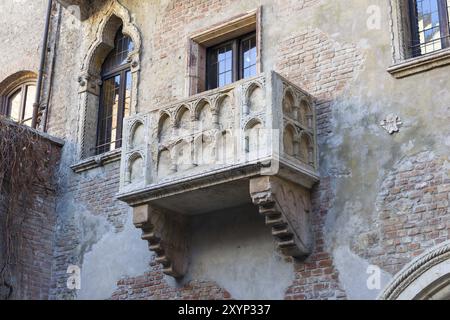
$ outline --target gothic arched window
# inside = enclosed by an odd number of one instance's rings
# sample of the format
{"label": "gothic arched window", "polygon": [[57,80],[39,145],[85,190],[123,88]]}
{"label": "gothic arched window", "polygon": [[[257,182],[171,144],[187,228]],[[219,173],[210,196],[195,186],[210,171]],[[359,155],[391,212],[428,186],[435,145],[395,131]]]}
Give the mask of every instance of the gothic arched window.
{"label": "gothic arched window", "polygon": [[103,63],[101,73],[102,83],[99,109],[96,154],[100,154],[121,147],[123,118],[130,114],[131,100],[131,85],[132,79],[130,65],[128,58],[129,53],[133,50],[133,44],[132,39],[122,33],[122,28],[120,28],[116,35],[113,49],[109,54]]}

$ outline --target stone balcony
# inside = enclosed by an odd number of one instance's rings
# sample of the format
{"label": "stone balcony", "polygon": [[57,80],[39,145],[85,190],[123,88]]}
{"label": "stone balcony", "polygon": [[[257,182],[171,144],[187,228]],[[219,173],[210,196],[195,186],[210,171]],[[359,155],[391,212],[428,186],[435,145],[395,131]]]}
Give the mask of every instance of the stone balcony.
{"label": "stone balcony", "polygon": [[318,181],[317,168],[317,153],[314,100],[311,96],[276,73],[272,72],[257,77],[240,81],[226,87],[206,92],[149,112],[132,116],[125,120],[122,154],[120,192],[117,197],[134,208],[134,224],[143,230],[143,238],[149,242],[150,249],[155,251],[165,273],[177,277],[183,276],[186,271],[187,244],[185,239],[188,217],[253,203],[266,218],[266,224],[270,226],[278,247],[284,254],[298,258],[309,255],[311,243],[309,228],[310,211],[310,188]]}

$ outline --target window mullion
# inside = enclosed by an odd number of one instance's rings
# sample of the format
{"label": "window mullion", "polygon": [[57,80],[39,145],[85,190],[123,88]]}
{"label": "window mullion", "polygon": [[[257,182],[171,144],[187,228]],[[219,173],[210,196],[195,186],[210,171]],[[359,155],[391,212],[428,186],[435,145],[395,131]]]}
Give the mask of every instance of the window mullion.
{"label": "window mullion", "polygon": [[233,41],[232,46],[232,50],[233,62],[232,66],[233,72],[232,71],[233,77],[233,82],[235,82],[239,80],[240,79],[239,64],[239,55],[238,50],[239,52],[239,46],[238,44],[239,40],[237,39]]}
{"label": "window mullion", "polygon": [[419,30],[418,21],[417,4],[416,0],[410,0],[409,3],[410,18],[411,34],[411,41],[410,45],[411,53],[412,57],[419,56],[421,52],[420,45]]}
{"label": "window mullion", "polygon": [[7,111],[8,113],[7,106],[8,108],[7,103],[7,97],[5,96],[0,96],[0,114],[5,115],[3,116],[7,116]]}
{"label": "window mullion", "polygon": [[126,71],[128,70],[125,70],[120,73],[120,77],[119,98],[119,102],[117,118],[117,122],[116,126],[117,130],[116,135],[116,141],[118,141],[116,144],[117,147],[121,147],[121,142],[118,140],[121,140],[122,136],[122,128],[124,113],[125,104],[126,84]]}
{"label": "window mullion", "polygon": [[243,66],[244,68],[244,60],[243,53],[244,55],[243,48],[243,40],[242,38],[238,40],[238,48],[239,46],[238,53],[239,60],[238,67],[239,75],[239,79],[243,79],[244,77]]}
{"label": "window mullion", "polygon": [[19,119],[19,123],[22,124],[24,120],[25,115],[25,111],[27,96],[27,86],[25,83],[23,86],[22,84],[21,90],[22,94],[21,95],[21,101]]}
{"label": "window mullion", "polygon": [[104,86],[105,80],[102,80],[103,83],[100,89],[99,104],[99,109],[97,115],[98,115],[97,124],[97,147],[95,151],[96,154],[101,153],[101,148],[97,148],[102,144],[103,144],[102,139],[103,124],[104,108],[105,98],[104,100],[105,90],[105,84]]}

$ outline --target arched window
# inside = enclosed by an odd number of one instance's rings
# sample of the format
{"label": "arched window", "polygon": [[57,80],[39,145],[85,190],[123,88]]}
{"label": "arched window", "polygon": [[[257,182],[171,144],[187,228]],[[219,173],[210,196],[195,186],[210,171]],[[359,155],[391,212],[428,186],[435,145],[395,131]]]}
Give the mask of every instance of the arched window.
{"label": "arched window", "polygon": [[131,70],[130,64],[128,60],[128,55],[133,49],[133,44],[132,39],[122,33],[122,28],[120,28],[116,35],[113,49],[109,54],[103,63],[101,72],[102,82],[98,120],[98,124],[96,154],[100,154],[121,147],[123,118],[130,114],[132,81]]}
{"label": "arched window", "polygon": [[36,85],[35,81],[28,81],[20,84],[13,89],[5,96],[3,106],[1,113],[5,115],[12,120],[21,124],[31,126],[33,114],[33,103],[35,98],[36,92]]}

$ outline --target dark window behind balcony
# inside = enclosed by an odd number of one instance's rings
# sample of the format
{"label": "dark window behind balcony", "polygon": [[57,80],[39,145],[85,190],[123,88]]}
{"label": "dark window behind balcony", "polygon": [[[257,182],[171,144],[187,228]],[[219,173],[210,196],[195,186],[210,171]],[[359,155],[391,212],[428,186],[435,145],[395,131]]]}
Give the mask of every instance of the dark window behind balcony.
{"label": "dark window behind balcony", "polygon": [[256,33],[252,33],[245,36],[231,40],[213,47],[207,49],[207,62],[206,75],[207,89],[209,90],[228,85],[236,81],[258,75],[257,74],[257,60],[256,37]]}

